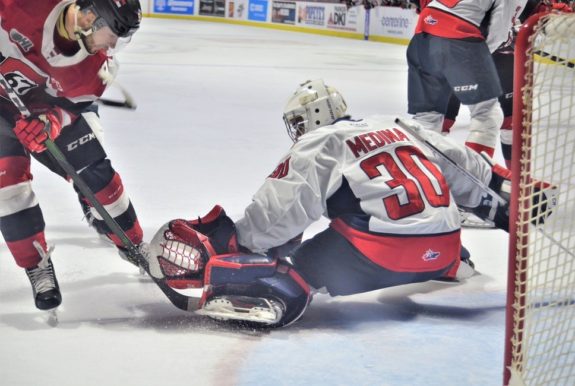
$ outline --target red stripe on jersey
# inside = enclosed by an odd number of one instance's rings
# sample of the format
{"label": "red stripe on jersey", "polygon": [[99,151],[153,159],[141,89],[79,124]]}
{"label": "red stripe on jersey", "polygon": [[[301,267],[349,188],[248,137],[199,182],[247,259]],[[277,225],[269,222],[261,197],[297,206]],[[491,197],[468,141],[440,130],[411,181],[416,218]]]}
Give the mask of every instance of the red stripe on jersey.
{"label": "red stripe on jersey", "polygon": [[28,181],[32,179],[32,175],[30,172],[30,158],[23,156],[12,156],[0,158],[0,188],[15,185],[22,182]]}
{"label": "red stripe on jersey", "polygon": [[38,252],[34,246],[32,241],[38,241],[43,248],[47,250],[44,232],[40,232],[32,236],[22,240],[6,242],[6,243],[14,258],[18,266],[25,268],[32,268],[38,265],[41,259]]}
{"label": "red stripe on jersey", "polygon": [[490,156],[489,157],[493,158],[495,151],[496,150],[492,147],[488,146],[477,143],[471,142],[465,142],[466,146],[472,149],[476,152],[480,154],[483,152]]}
{"label": "red stripe on jersey", "polygon": [[443,270],[459,260],[461,245],[459,230],[448,234],[410,237],[379,235],[369,234],[352,228],[340,219],[336,219],[329,225],[341,234],[361,252],[367,258],[376,264],[387,269],[398,272],[427,272]]}
{"label": "red stripe on jersey", "polygon": [[512,130],[512,118],[511,116],[507,116],[506,118],[505,116],[501,126],[501,130]]}
{"label": "red stripe on jersey", "polygon": [[421,11],[415,31],[416,34],[424,32],[434,36],[456,39],[475,38],[485,39],[478,27],[469,22],[443,11],[431,7],[427,7]]}
{"label": "red stripe on jersey", "polygon": [[[136,245],[140,244],[143,239],[143,232],[137,219],[132,228],[126,231],[125,232],[128,238]],[[122,242],[115,234],[111,233],[107,235],[113,242],[116,246],[120,247],[124,247]]]}
{"label": "red stripe on jersey", "polygon": [[118,173],[115,173],[112,179],[108,184],[108,185],[98,192],[96,193],[96,197],[99,202],[103,205],[108,205],[113,203],[120,198],[124,190],[124,188],[120,177]]}

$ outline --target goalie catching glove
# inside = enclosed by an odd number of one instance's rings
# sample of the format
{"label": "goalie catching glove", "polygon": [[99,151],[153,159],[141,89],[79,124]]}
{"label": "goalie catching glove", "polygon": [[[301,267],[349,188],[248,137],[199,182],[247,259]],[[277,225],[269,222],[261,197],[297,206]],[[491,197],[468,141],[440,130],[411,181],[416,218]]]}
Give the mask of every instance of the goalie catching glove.
{"label": "goalie catching glove", "polygon": [[204,288],[196,313],[220,320],[240,322],[271,327],[285,326],[295,321],[302,315],[310,301],[310,288],[296,271],[289,265],[273,257],[239,251],[234,223],[220,206],[216,206],[206,216],[193,221],[179,219],[171,221],[161,227],[150,243],[149,266],[150,274],[158,279],[165,280],[168,285],[176,289],[193,288]]}

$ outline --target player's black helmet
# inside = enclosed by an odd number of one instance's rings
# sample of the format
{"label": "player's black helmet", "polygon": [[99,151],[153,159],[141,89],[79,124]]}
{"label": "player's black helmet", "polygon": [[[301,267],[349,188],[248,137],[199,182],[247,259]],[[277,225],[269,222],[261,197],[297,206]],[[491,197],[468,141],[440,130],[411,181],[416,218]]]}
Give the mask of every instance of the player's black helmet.
{"label": "player's black helmet", "polygon": [[119,37],[125,37],[130,36],[140,27],[141,13],[141,6],[139,0],[77,0],[76,3],[82,11],[87,8],[92,8],[99,17],[103,18],[113,32]]}

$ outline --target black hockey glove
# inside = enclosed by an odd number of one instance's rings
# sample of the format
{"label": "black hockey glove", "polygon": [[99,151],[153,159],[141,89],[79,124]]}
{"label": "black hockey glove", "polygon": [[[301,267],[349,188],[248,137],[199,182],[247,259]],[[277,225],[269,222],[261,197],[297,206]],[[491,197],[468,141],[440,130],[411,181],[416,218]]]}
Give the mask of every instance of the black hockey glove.
{"label": "black hockey glove", "polygon": [[492,196],[488,195],[483,197],[482,196],[481,204],[475,208],[472,209],[472,212],[481,219],[491,221],[496,227],[509,233],[509,207],[508,203],[503,204]]}

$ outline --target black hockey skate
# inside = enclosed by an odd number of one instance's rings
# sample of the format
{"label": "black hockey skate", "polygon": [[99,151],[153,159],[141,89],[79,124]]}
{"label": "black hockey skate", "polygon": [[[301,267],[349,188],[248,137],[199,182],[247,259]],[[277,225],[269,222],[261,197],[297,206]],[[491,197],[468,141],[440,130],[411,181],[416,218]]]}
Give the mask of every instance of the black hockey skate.
{"label": "black hockey skate", "polygon": [[[144,276],[146,267],[141,266],[139,261],[135,256],[131,256],[129,252],[126,248],[122,247],[117,247],[119,256],[124,260],[130,263],[139,269],[140,274]],[[149,260],[149,243],[143,242],[136,246],[139,252],[146,262]]]}
{"label": "black hockey skate", "polygon": [[51,250],[44,252],[36,241],[34,242],[37,249],[42,250],[42,259],[36,267],[26,269],[26,273],[31,283],[36,307],[41,310],[51,310],[57,307],[61,304],[62,299],[57,279],[56,280],[55,271],[50,256]]}
{"label": "black hockey skate", "polygon": [[105,226],[105,222],[101,220],[97,220],[93,213],[92,214],[91,208],[84,198],[78,197],[84,217],[90,228],[94,229],[102,240],[106,241],[113,244],[112,240],[107,236],[108,232],[109,232]]}
{"label": "black hockey skate", "polygon": [[242,322],[249,324],[272,327],[280,322],[285,312],[285,306],[281,301],[274,299],[228,295],[226,296],[218,296],[208,300],[201,309],[196,311],[197,314],[204,315],[216,320],[225,321]]}

